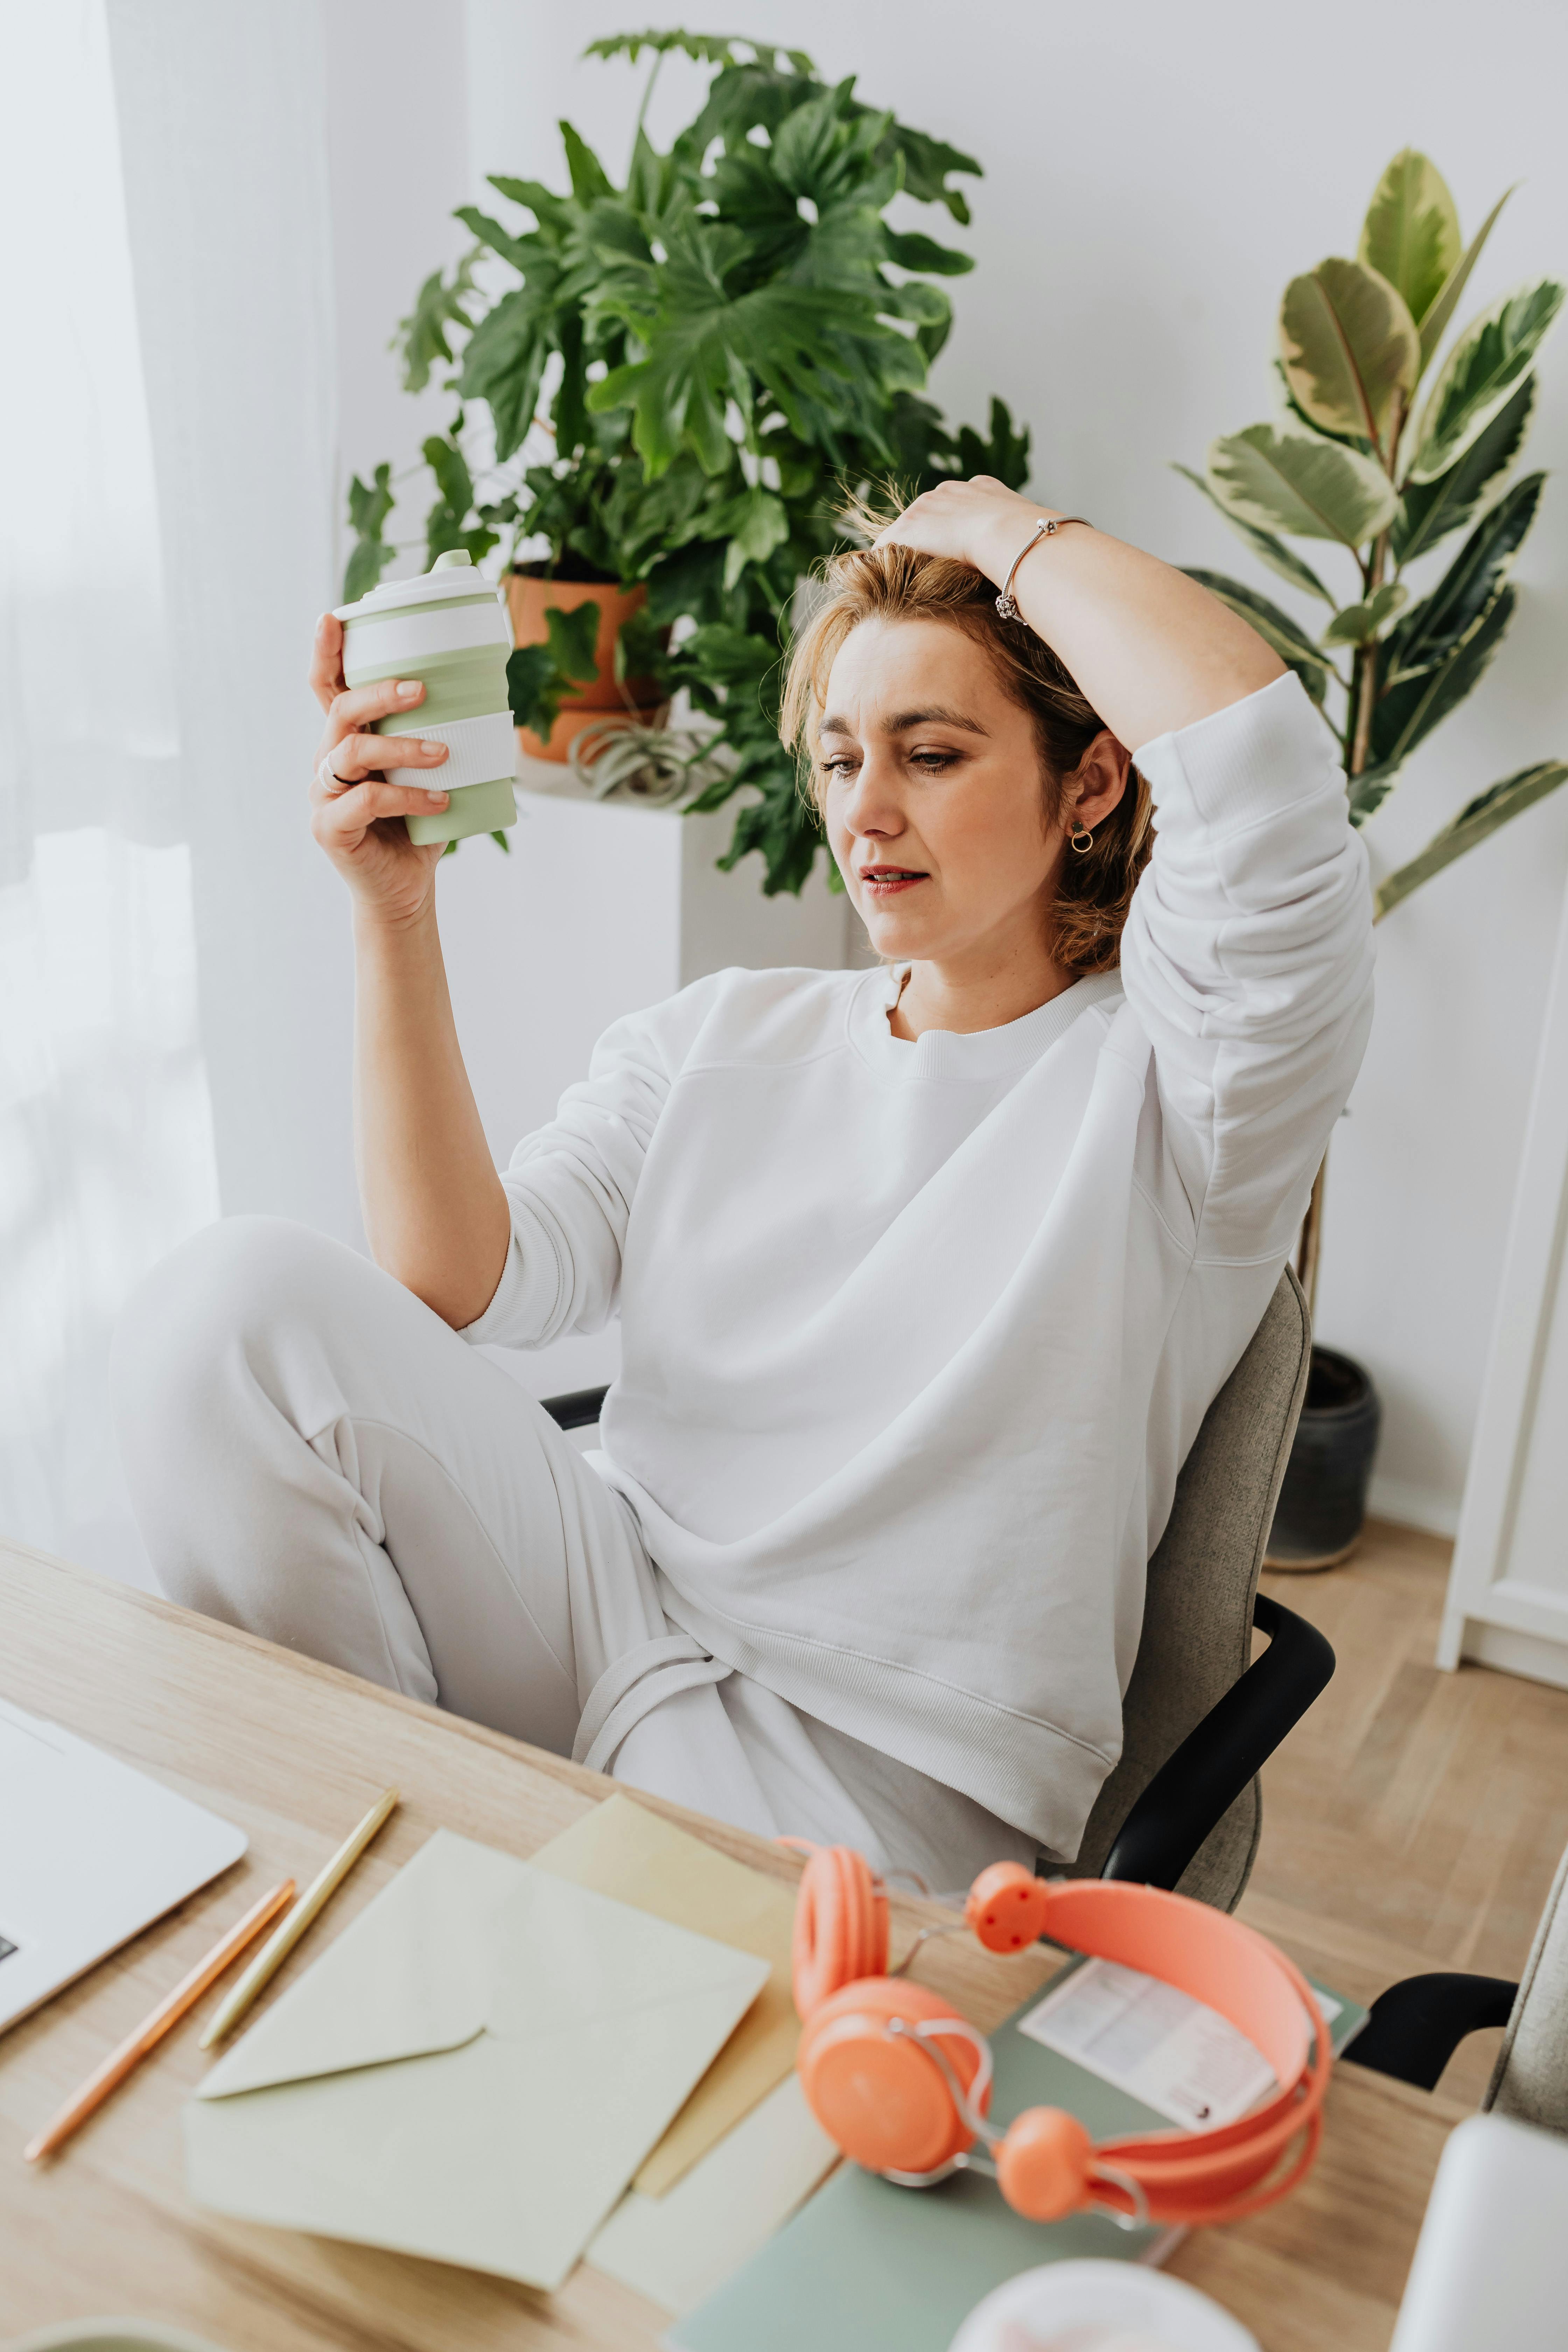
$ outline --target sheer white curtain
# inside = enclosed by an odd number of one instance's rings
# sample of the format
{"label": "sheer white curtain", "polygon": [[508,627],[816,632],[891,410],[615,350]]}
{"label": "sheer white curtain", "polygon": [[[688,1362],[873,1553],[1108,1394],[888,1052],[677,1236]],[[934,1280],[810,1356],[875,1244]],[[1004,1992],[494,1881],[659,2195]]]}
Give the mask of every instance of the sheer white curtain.
{"label": "sheer white curtain", "polygon": [[133,1559],[108,1430],[104,1377],[108,1333],[127,1289],[143,1269],[218,1207],[210,1109],[197,1034],[191,856],[180,817],[181,771],[153,477],[102,0],[57,0],[53,6],[7,16],[9,124],[0,152],[5,314],[27,334],[0,380],[0,441],[8,454],[0,536],[0,1228],[5,1333],[0,1347],[0,1529],[122,1570]]}
{"label": "sheer white curtain", "polygon": [[219,1213],[264,1206],[354,1238],[347,1078],[349,999],[342,908],[300,818],[315,719],[301,677],[310,624],[332,593],[335,504],[325,86],[319,0],[271,0],[260,10],[195,0],[55,0],[4,13],[0,58],[10,102],[0,164],[5,228],[0,281],[14,338],[0,389],[0,1530],[121,1574],[142,1574],[106,1413],[107,1339],[128,1289],[178,1239]]}

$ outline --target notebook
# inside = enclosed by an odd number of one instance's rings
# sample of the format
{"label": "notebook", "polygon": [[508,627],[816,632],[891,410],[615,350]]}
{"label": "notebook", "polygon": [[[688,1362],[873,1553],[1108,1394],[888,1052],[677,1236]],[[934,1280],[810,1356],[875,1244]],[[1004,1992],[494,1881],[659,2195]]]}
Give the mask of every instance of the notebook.
{"label": "notebook", "polygon": [[[1158,2263],[1182,2233],[1152,2227],[1124,2230],[1106,2217],[1088,2213],[1046,2226],[1013,2213],[989,2179],[962,2173],[926,2191],[902,2189],[845,2163],[826,2185],[748,2264],[670,2328],[662,2341],[675,2352],[946,2352],[963,2318],[987,2293],[1017,2273],[1050,2261],[1089,2258]],[[1077,2115],[1096,2138],[1169,2126],[1171,2116],[1019,2028],[1071,1979],[1058,1977],[1046,1995],[1036,1994],[991,2037],[996,2073],[990,2114],[1000,2126],[1034,2104],[1061,2106]],[[1336,2056],[1363,2022],[1366,2011],[1330,1992],[1323,2002]]]}

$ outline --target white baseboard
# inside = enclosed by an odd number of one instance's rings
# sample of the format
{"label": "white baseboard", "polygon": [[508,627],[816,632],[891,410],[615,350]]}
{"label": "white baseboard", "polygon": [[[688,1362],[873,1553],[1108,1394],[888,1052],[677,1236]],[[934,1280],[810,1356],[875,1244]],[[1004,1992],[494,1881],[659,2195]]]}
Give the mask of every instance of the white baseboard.
{"label": "white baseboard", "polygon": [[1371,1515],[1451,1540],[1457,1535],[1459,1512],[1458,1499],[1447,1499],[1417,1484],[1374,1474],[1371,1483],[1367,1506]]}
{"label": "white baseboard", "polygon": [[1521,1677],[1568,1689],[1568,1644],[1533,1634],[1523,1633],[1470,1620],[1464,1627],[1462,1658]]}

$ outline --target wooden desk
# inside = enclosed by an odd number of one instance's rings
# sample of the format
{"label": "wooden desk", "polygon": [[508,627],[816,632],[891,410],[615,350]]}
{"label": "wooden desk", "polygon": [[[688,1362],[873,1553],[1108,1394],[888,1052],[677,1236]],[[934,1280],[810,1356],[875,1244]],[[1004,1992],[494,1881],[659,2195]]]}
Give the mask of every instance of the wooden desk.
{"label": "wooden desk", "polygon": [[[195,2044],[215,1992],[48,2166],[25,2167],[22,2143],[257,1894],[288,1872],[305,1883],[383,1786],[399,1786],[403,1807],[334,1904],[331,1929],[342,1926],[439,1825],[524,1856],[608,1794],[613,1784],[545,1754],[36,1554],[0,1543],[0,1694],[81,1734],[245,1827],[252,1843],[243,1863],[0,2040],[0,2337],[69,2318],[129,2314],[183,2326],[235,2352],[635,2352],[656,2344],[667,2316],[626,2289],[583,2268],[556,2297],[454,2268],[227,2220],[192,2206],[184,2190],[179,2107],[205,2067]],[[1381,2352],[1388,2339],[1437,2155],[1458,2108],[1346,2068],[1331,2088],[1323,2155],[1307,2188],[1268,2215],[1188,2240],[1171,2266],[1233,2309],[1273,2352]],[[984,2027],[999,2022],[1052,1969],[1043,1951],[1000,1961],[957,1939],[933,1947],[920,1970]],[[796,1874],[793,1859],[751,1836],[661,1807],[722,1849],[784,1880]],[[323,1948],[314,1934],[277,1980],[279,1990]]]}

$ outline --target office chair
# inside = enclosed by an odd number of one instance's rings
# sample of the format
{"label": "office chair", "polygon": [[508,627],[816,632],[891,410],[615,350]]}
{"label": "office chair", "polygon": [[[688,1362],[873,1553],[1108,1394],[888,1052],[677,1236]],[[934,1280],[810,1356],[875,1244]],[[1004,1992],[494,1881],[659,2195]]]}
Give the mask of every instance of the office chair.
{"label": "office chair", "polygon": [[1521,1982],[1460,1972],[1426,1973],[1396,1983],[1373,2000],[1367,2022],[1345,2053],[1354,2063],[1428,2090],[1434,2089],[1458,2044],[1470,2032],[1501,2024],[1508,2029],[1481,2108],[1568,2134],[1568,1855],[1564,1853],[1547,1898]]}
{"label": "office chair", "polygon": [[[1250,1344],[1210,1407],[1180,1474],[1168,1525],[1150,1564],[1139,1653],[1123,1704],[1123,1749],[1091,1812],[1072,1874],[1142,1881],[1234,1911],[1252,1867],[1261,1827],[1260,1767],[1325,1686],[1334,1669],[1333,1650],[1316,1628],[1257,1590],[1259,1569],[1306,1385],[1310,1352],[1310,1321],[1301,1288],[1287,1268]],[[596,1423],[606,1390],[597,1387],[542,1401],[564,1430]],[[1269,1649],[1248,1664],[1253,1625],[1269,1635]]]}

